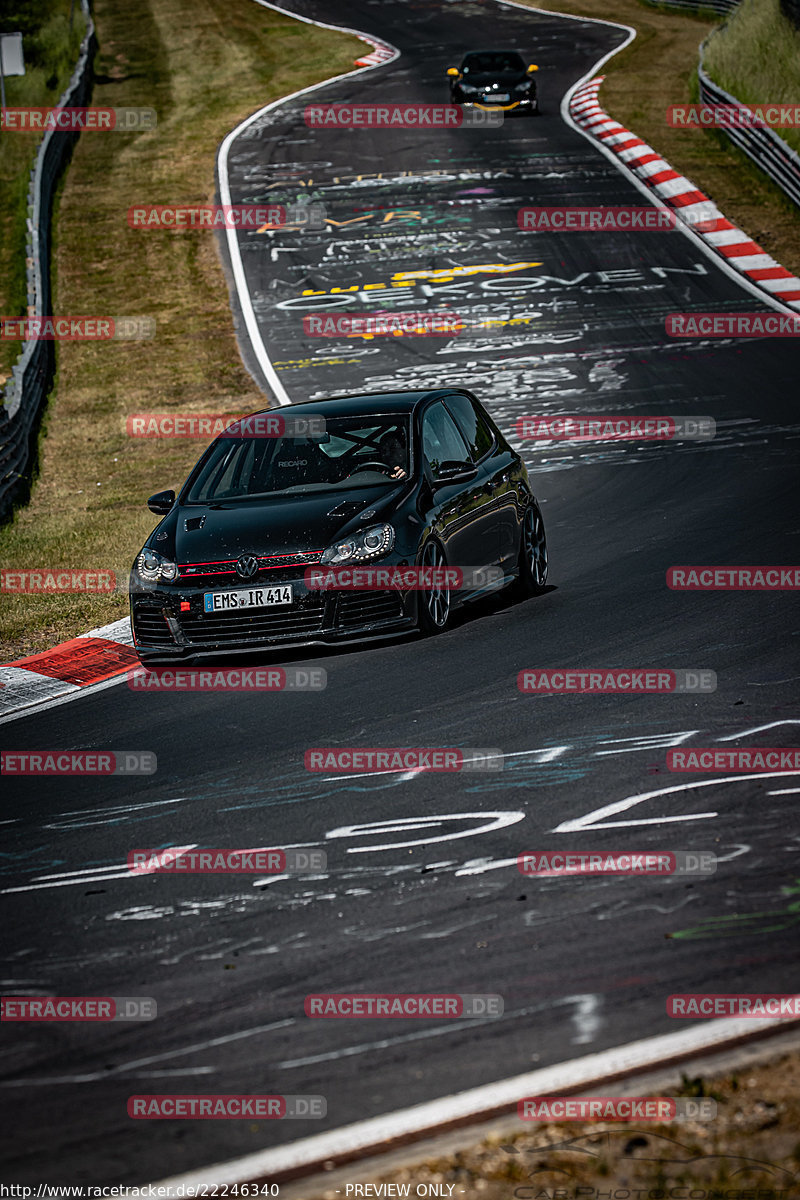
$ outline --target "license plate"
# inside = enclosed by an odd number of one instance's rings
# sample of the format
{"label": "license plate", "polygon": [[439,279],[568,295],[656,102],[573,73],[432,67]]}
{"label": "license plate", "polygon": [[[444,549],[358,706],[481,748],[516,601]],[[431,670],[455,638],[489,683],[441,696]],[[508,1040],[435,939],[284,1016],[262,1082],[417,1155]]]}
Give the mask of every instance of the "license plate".
{"label": "license plate", "polygon": [[504,93],[496,93],[486,97],[487,100],[508,101],[510,100],[510,94]]}
{"label": "license plate", "polygon": [[204,609],[206,613],[265,607],[269,606],[291,604],[293,600],[293,591],[291,585],[281,585],[274,587],[259,587],[242,590],[211,593],[204,594]]}

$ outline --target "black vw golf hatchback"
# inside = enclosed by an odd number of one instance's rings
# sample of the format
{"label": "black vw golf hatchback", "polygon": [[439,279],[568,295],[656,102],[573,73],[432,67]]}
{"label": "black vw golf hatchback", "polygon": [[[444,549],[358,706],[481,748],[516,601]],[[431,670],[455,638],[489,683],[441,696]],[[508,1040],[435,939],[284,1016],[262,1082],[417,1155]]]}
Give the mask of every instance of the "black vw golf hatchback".
{"label": "black vw golf hatchback", "polygon": [[460,388],[345,396],[269,410],[228,428],[207,448],[177,495],[168,490],[149,497],[150,510],[163,516],[135,560],[130,579],[132,626],[137,653],[144,663],[299,644],[333,644],[416,629],[429,635],[445,630],[454,607],[506,585],[515,585],[522,597],[543,591],[548,574],[544,523],[524,465],[474,395]]}

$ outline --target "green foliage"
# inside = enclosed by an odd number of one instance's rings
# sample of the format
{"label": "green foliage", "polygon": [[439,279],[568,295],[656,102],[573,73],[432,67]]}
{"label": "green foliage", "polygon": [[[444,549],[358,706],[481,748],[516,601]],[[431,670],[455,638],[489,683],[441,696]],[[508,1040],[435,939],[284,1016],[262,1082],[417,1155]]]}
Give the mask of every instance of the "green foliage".
{"label": "green foliage", "polygon": [[[721,29],[710,37],[706,48],[704,66],[713,81],[739,100],[749,105],[780,103],[795,105],[800,94],[800,33],[781,11],[780,0],[743,0]],[[786,127],[774,129],[793,149],[800,151],[800,129]]]}

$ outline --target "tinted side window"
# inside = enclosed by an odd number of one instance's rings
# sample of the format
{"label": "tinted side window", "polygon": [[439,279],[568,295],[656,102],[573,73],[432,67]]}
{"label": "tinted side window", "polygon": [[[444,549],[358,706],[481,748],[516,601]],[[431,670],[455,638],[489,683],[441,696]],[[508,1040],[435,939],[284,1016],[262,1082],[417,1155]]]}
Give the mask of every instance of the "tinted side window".
{"label": "tinted side window", "polygon": [[471,458],[475,462],[479,461],[492,447],[494,440],[492,432],[482,415],[476,409],[468,397],[461,395],[455,395],[446,399],[447,407],[454,418],[469,448]]}
{"label": "tinted side window", "polygon": [[435,477],[438,477],[441,466],[445,461],[468,462],[467,448],[452,418],[441,402],[438,402],[424,414],[422,428],[423,454]]}

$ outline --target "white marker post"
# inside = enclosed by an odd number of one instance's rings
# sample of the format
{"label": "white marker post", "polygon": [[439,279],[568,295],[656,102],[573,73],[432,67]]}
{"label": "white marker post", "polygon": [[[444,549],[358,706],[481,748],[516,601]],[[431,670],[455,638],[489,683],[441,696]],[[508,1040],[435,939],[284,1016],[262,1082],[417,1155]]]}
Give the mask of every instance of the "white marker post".
{"label": "white marker post", "polygon": [[22,32],[13,33],[0,35],[0,100],[2,108],[6,108],[5,89],[5,76],[23,76],[25,73],[22,44]]}

